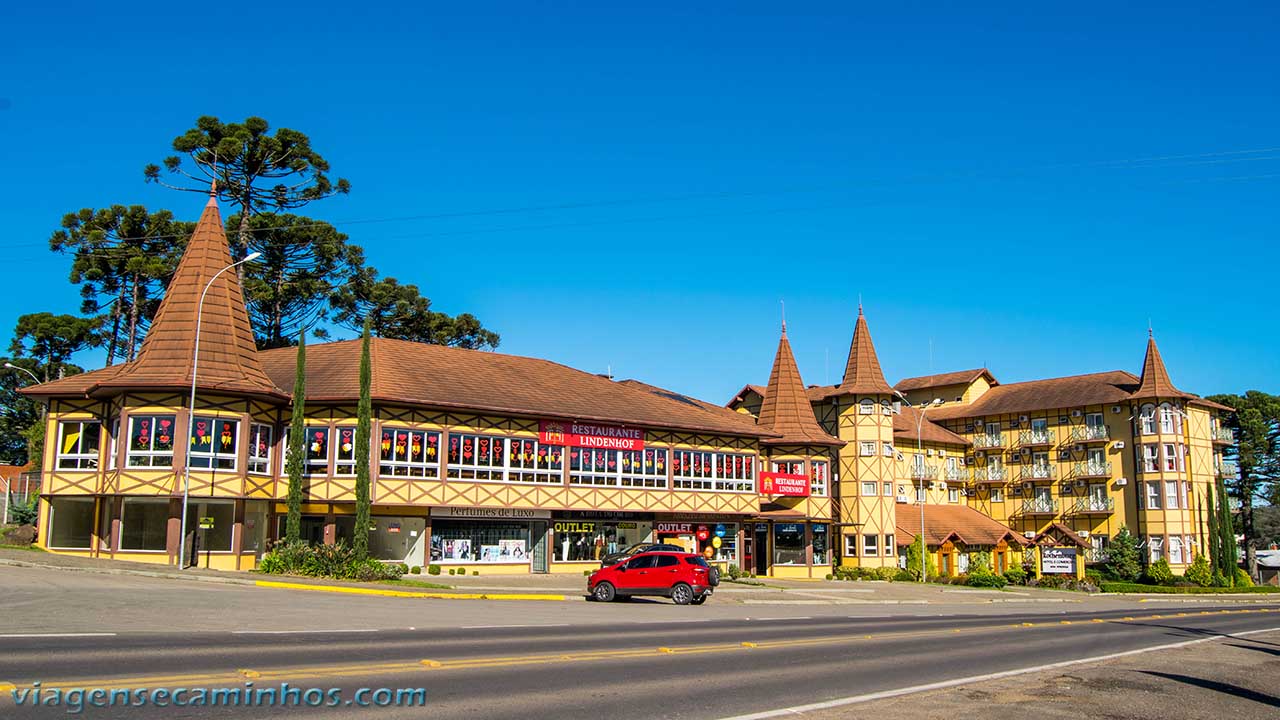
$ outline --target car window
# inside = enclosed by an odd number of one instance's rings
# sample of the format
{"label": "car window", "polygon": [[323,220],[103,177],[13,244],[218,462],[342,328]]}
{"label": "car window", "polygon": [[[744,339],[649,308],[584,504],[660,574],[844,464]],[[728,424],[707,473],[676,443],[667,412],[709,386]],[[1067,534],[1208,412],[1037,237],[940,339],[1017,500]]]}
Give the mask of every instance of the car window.
{"label": "car window", "polygon": [[652,543],[638,543],[631,546],[624,551],[626,555],[634,555],[647,549]]}
{"label": "car window", "polygon": [[695,565],[705,567],[709,567],[709,566],[705,559],[700,556],[691,556],[685,558],[685,562],[691,565]]}
{"label": "car window", "polygon": [[677,566],[679,562],[677,557],[670,555],[658,555],[656,558],[656,567],[660,568]]}
{"label": "car window", "polygon": [[643,555],[631,559],[626,564],[627,570],[644,569],[653,568],[656,555]]}

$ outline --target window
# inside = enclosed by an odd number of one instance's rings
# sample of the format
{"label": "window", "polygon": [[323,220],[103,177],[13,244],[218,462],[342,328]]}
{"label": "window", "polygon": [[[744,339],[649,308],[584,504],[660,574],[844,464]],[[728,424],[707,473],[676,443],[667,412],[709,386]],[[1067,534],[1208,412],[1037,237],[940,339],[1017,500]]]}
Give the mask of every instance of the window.
{"label": "window", "polygon": [[1047,478],[1051,476],[1051,471],[1049,459],[1049,454],[1044,452],[1037,452],[1032,454],[1032,475],[1036,478]]}
{"label": "window", "polygon": [[1156,510],[1161,509],[1161,500],[1160,483],[1157,481],[1151,481],[1146,483],[1147,489],[1147,510]]}
{"label": "window", "polygon": [[844,535],[844,557],[852,558],[858,556],[858,535]]}
{"label": "window", "polygon": [[173,466],[174,430],[174,415],[136,415],[130,417],[129,424],[130,430],[127,466],[131,468],[142,467],[159,467],[168,468]]}
{"label": "window", "polygon": [[863,555],[869,557],[879,556],[878,543],[879,536],[874,534],[863,534]]}
{"label": "window", "polygon": [[1179,502],[1178,489],[1179,485],[1178,481],[1171,480],[1165,482],[1165,500],[1167,509],[1177,509],[1180,507]]}
{"label": "window", "polygon": [[1177,447],[1173,444],[1164,444],[1163,448],[1164,454],[1164,471],[1171,472],[1177,471],[1178,464],[1177,455]]}
{"label": "window", "polygon": [[895,454],[895,449],[893,444],[885,441],[882,445],[882,452],[883,456],[888,457],[893,457]]}
{"label": "window", "polygon": [[818,496],[827,496],[829,477],[829,464],[825,461],[810,461],[810,489],[811,495]]}
{"label": "window", "polygon": [[1155,406],[1152,404],[1145,404],[1141,407],[1140,414],[1140,424],[1141,434],[1146,435],[1152,435],[1156,433],[1155,416]]}
{"label": "window", "polygon": [[165,551],[167,547],[167,537],[170,512],[168,499],[152,499],[124,498],[120,526],[120,550]]}
{"label": "window", "polygon": [[915,499],[917,503],[922,503],[926,502],[926,489],[923,484],[915,487]]}
{"label": "window", "polygon": [[387,428],[383,427],[379,441],[379,477],[410,477],[435,479],[439,477],[439,462],[440,432]]}
{"label": "window", "polygon": [[990,499],[992,503],[999,502],[1003,502],[1003,490],[1000,488],[992,488],[990,494]]}
{"label": "window", "polygon": [[859,414],[864,415],[870,415],[874,413],[874,401],[869,398],[865,398],[859,402]]}
{"label": "window", "polygon": [[751,456],[725,453],[715,453],[715,467],[717,476],[716,485],[717,490],[736,492],[751,492],[755,490],[754,467],[755,458]]}
{"label": "window", "polygon": [[[621,451],[622,485],[626,487],[666,488],[668,484],[667,469],[667,450],[663,448],[647,448],[642,451]],[[559,448],[555,454],[559,455]]]}
{"label": "window", "polygon": [[877,482],[873,481],[862,481],[862,496],[869,496],[873,497],[877,495]]}
{"label": "window", "polygon": [[54,497],[50,499],[49,530],[46,543],[52,548],[69,549],[90,549],[94,523],[95,501],[91,498]]}
{"label": "window", "polygon": [[712,453],[695,451],[675,450],[673,453],[672,466],[675,479],[674,484],[676,489],[703,490],[711,490],[714,486],[712,466]]}
{"label": "window", "polygon": [[334,476],[352,476],[356,474],[355,432],[356,428],[352,426],[339,426],[334,429],[336,444],[334,451]]}
{"label": "window", "polygon": [[[430,560],[435,563],[528,563],[530,530],[529,524],[512,521],[501,522],[433,519],[431,523],[431,539]],[[652,555],[637,560],[652,562]]]}
{"label": "window", "polygon": [[251,424],[250,429],[248,464],[248,472],[258,474],[271,474],[270,466],[272,442],[272,429],[269,425]]}
{"label": "window", "polygon": [[309,474],[327,475],[329,471],[329,447],[330,429],[326,426],[308,426],[305,430],[305,464],[304,473]]}
{"label": "window", "polygon": [[1151,563],[1155,563],[1164,558],[1163,545],[1163,536],[1151,536],[1148,541],[1149,559]]}
{"label": "window", "polygon": [[657,559],[657,555],[643,555],[628,561],[625,567],[628,570],[635,570],[650,569],[656,566]]}
{"label": "window", "polygon": [[1190,506],[1188,502],[1189,486],[1189,482],[1183,481],[1180,485],[1180,493],[1181,507],[1184,509],[1190,509]]}
{"label": "window", "polygon": [[892,554],[895,547],[894,541],[895,537],[893,534],[886,534],[884,537],[884,553],[887,557]]}
{"label": "window", "polygon": [[[541,445],[537,439],[506,438],[482,435],[458,434],[449,437],[447,478],[454,479],[502,482],[502,481],[553,484],[562,482],[564,447],[557,445]],[[576,465],[581,484],[595,484],[593,479],[600,477],[599,484],[617,484],[617,451],[589,451],[575,448],[571,458],[571,471]],[[609,465],[609,455],[613,455],[612,466]]]}
{"label": "window", "polygon": [[881,409],[882,415],[888,416],[893,414],[893,410],[892,406],[888,400],[881,400]]}
{"label": "window", "polygon": [[1172,564],[1183,564],[1182,539],[1178,536],[1169,536],[1168,541],[1168,548],[1169,562]]}
{"label": "window", "polygon": [[672,567],[678,566],[679,562],[678,558],[673,555],[657,555],[654,565],[655,568]]}
{"label": "window", "polygon": [[862,441],[860,444],[860,455],[864,457],[874,456],[876,453],[876,441]]}
{"label": "window", "polygon": [[539,440],[531,438],[523,439],[507,438],[508,447],[507,456],[509,469],[506,477],[506,481],[545,484],[558,484],[563,482],[563,465],[564,447],[557,445],[543,445]]}
{"label": "window", "polygon": [[235,470],[237,462],[238,438],[238,421],[204,416],[195,416],[190,431],[190,466],[194,469]]}
{"label": "window", "polygon": [[110,431],[110,440],[109,455],[107,459],[108,467],[112,469],[119,469],[120,465],[120,460],[118,452],[120,437],[120,419],[117,417],[111,420]]}
{"label": "window", "polygon": [[675,476],[675,488],[680,489],[705,490],[721,490],[739,492],[754,491],[755,458],[748,455],[678,450],[673,452],[672,468]]}
{"label": "window", "polygon": [[804,475],[804,461],[776,461],[772,463],[773,472],[785,474]]}
{"label": "window", "polygon": [[883,482],[882,487],[883,495],[886,497],[894,497],[894,487],[892,482]]}
{"label": "window", "polygon": [[1143,452],[1143,472],[1150,473],[1158,472],[1159,467],[1158,460],[1158,446],[1154,444],[1146,444],[1142,446]]}
{"label": "window", "polygon": [[70,421],[59,423],[59,433],[57,467],[61,469],[97,469],[99,464],[99,453],[101,429],[99,421]]}
{"label": "window", "polygon": [[1177,457],[1178,463],[1177,468],[1179,472],[1185,472],[1185,445],[1179,443]]}
{"label": "window", "polygon": [[807,565],[806,551],[805,525],[801,523],[778,523],[773,525],[774,535],[774,565]]}
{"label": "window", "polygon": [[1160,407],[1160,432],[1163,434],[1172,434],[1176,432],[1175,428],[1176,424],[1175,417],[1176,410],[1168,403],[1163,403]]}
{"label": "window", "polygon": [[950,488],[948,491],[948,503],[959,503],[959,493],[958,489],[954,488]]}
{"label": "window", "polygon": [[[230,552],[232,548],[234,517],[234,501],[193,501],[189,504],[186,525],[188,533],[196,533],[197,543],[195,548],[196,552],[210,551],[215,552]],[[201,518],[211,519],[214,527],[207,529],[201,529],[200,524]]]}
{"label": "window", "polygon": [[[645,540],[652,531],[652,524],[627,521],[620,522],[576,521],[561,520],[553,523],[553,560],[557,562],[599,562],[604,555],[625,550],[633,544]],[[732,544],[736,539],[736,526],[726,526],[726,533],[721,543],[719,560],[735,559]],[[708,539],[707,546],[714,546]]]}
{"label": "window", "polygon": [[812,534],[812,561],[813,565],[824,565],[829,564],[830,560],[828,552],[828,525],[820,523],[815,523],[810,525]]}
{"label": "window", "polygon": [[1085,428],[1091,431],[1087,437],[1090,439],[1096,439],[1100,434],[1104,432],[1105,421],[1102,413],[1089,413],[1085,415]]}

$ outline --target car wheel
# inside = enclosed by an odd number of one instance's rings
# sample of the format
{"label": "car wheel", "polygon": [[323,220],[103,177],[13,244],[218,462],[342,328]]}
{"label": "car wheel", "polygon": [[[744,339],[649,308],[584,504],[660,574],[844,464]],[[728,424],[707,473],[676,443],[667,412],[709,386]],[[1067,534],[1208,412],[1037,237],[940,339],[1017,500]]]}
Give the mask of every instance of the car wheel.
{"label": "car wheel", "polygon": [[593,589],[592,596],[596,601],[603,602],[612,602],[616,597],[616,591],[613,585],[608,582],[601,582]]}
{"label": "car wheel", "polygon": [[687,583],[679,583],[671,588],[671,598],[676,605],[689,605],[694,599],[694,594],[692,589]]}
{"label": "car wheel", "polygon": [[720,582],[720,572],[718,568],[713,566],[709,571],[709,584],[713,587],[718,586]]}
{"label": "car wheel", "polygon": [[693,599],[691,604],[696,605],[701,605],[705,603],[708,598],[708,594],[704,594]]}

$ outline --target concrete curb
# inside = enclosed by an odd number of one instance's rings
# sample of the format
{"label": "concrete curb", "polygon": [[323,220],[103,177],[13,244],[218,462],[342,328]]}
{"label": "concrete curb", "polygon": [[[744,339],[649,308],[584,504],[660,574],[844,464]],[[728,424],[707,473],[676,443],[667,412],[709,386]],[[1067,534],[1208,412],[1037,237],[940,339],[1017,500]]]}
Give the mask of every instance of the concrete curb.
{"label": "concrete curb", "polygon": [[171,572],[149,571],[119,568],[97,567],[78,567],[29,562],[0,558],[0,566],[8,566],[87,573],[93,574],[122,576],[126,575],[155,578],[217,583],[247,586],[252,586],[256,583],[252,580],[233,577],[223,577],[195,574],[180,574]]}

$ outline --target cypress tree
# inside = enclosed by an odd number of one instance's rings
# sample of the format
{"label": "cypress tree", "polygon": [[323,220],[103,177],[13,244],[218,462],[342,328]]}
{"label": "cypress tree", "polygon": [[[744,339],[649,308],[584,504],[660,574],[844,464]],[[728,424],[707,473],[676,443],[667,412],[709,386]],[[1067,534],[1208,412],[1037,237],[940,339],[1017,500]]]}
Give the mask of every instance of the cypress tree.
{"label": "cypress tree", "polygon": [[286,535],[286,542],[294,542],[300,540],[301,528],[301,507],[303,499],[303,477],[305,457],[305,329],[300,335],[297,351],[296,373],[292,396],[292,414],[286,452],[286,469],[288,480]]}
{"label": "cypress tree", "polygon": [[366,558],[368,553],[368,536],[370,525],[370,478],[371,388],[370,327],[366,319],[363,331],[361,357],[359,373],[359,396],[355,442],[356,480],[355,484],[356,506],[356,515],[353,545],[357,558],[362,560]]}
{"label": "cypress tree", "polygon": [[1222,557],[1221,572],[1230,584],[1234,584],[1238,565],[1238,545],[1235,538],[1234,525],[1232,514],[1223,482],[1219,479],[1218,483],[1219,495],[1219,510],[1220,514],[1219,527],[1221,534],[1221,543]]}
{"label": "cypress tree", "polygon": [[1209,556],[1215,574],[1220,574],[1221,561],[1222,557],[1221,536],[1219,530],[1218,515],[1214,495],[1214,488],[1211,484],[1206,490],[1206,505],[1208,524],[1208,535],[1207,539]]}

